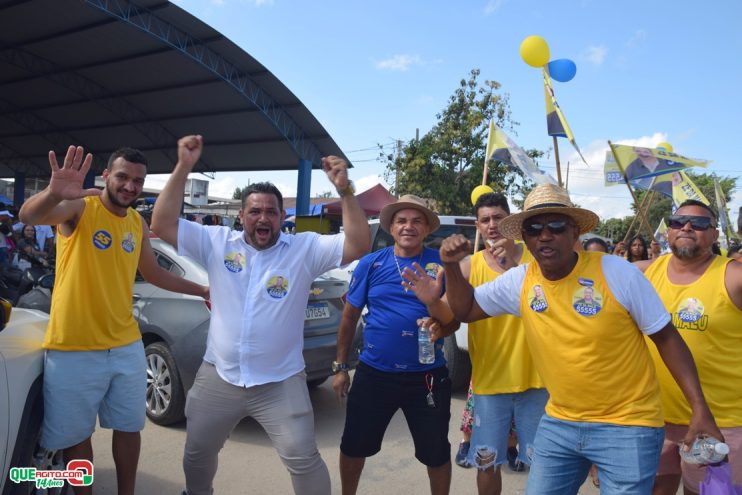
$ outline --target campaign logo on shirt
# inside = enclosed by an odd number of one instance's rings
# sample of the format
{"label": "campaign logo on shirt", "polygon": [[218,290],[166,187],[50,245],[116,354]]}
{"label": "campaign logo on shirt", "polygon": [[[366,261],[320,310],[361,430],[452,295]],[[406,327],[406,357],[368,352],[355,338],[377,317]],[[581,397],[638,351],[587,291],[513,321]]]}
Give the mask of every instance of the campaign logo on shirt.
{"label": "campaign logo on shirt", "polygon": [[592,280],[590,285],[584,285],[575,292],[573,296],[573,307],[577,313],[583,316],[594,316],[601,311],[603,302],[603,296],[592,284]]}
{"label": "campaign logo on shirt", "polygon": [[131,253],[134,251],[135,247],[135,242],[133,234],[134,233],[128,232],[125,235],[124,239],[122,242],[122,247],[127,253]]}
{"label": "campaign logo on shirt", "polygon": [[112,238],[111,234],[104,230],[99,230],[93,234],[92,242],[94,246],[100,250],[106,250],[111,246],[112,242]]}
{"label": "campaign logo on shirt", "polygon": [[269,278],[266,288],[267,292],[269,296],[275,299],[282,299],[287,295],[288,291],[289,283],[287,279],[280,275]]}
{"label": "campaign logo on shirt", "polygon": [[431,278],[436,278],[441,267],[438,263],[432,262],[425,264],[424,270]]}
{"label": "campaign logo on shirt", "polygon": [[685,323],[696,323],[703,317],[705,308],[704,304],[699,299],[691,297],[680,302],[677,311],[678,318]]}
{"label": "campaign logo on shirt", "polygon": [[225,254],[224,263],[225,267],[231,272],[236,273],[240,273],[244,268],[246,263],[245,256],[241,253],[235,252]]}
{"label": "campaign logo on shirt", "polygon": [[528,297],[529,305],[533,311],[539,312],[543,312],[548,308],[548,304],[545,297],[542,286],[536,283],[529,291],[527,297]]}

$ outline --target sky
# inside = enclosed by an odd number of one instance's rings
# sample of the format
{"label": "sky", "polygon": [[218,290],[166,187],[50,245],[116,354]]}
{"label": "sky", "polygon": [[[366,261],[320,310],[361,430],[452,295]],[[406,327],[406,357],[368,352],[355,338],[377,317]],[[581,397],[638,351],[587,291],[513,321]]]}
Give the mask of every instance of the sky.
{"label": "sky", "polygon": [[[742,1],[725,0],[703,3],[680,0],[625,0],[617,3],[594,0],[459,0],[356,1],[350,0],[176,0],[176,4],[226,36],[274,73],[312,112],[354,164],[350,174],[360,192],[384,180],[384,165],[376,160],[380,143],[390,153],[396,139],[407,141],[432,129],[451,95],[474,67],[481,70],[480,80],[497,80],[510,98],[512,118],[519,123],[511,137],[522,147],[549,150],[553,144],[546,131],[541,70],[529,66],[520,58],[519,45],[529,35],[541,35],[549,44],[551,59],[570,58],[577,64],[576,78],[566,83],[554,82],[555,94],[589,166],[581,164],[566,139],[559,142],[563,177],[570,162],[569,188],[573,201],[598,213],[602,219],[631,215],[630,196],[625,186],[603,187],[602,168],[608,141],[652,147],[666,141],[681,155],[713,161],[707,170],[723,176],[742,176],[734,130],[738,128],[742,107],[736,90],[742,74],[737,58],[742,50]],[[235,189],[256,181],[271,180],[287,196],[296,196],[297,172],[274,172],[217,174],[208,194],[229,197]],[[312,171],[311,196],[333,189],[322,171]],[[729,205],[733,223],[742,204],[742,180]],[[539,163],[542,169],[556,177],[553,152]],[[165,179],[151,175],[147,187],[158,187]]]}

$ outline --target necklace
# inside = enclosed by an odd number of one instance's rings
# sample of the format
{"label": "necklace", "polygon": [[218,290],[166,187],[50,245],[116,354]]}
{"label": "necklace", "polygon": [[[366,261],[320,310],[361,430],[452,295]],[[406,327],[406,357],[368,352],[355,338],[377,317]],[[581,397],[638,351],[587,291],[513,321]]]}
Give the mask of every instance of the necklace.
{"label": "necklace", "polygon": [[[393,251],[393,255],[396,266],[397,269],[401,280],[404,281],[404,279],[402,275],[402,271],[396,255]],[[417,263],[420,264],[421,262],[422,255],[424,251],[424,247],[418,257]],[[409,289],[406,287],[404,287],[404,292],[407,293]]]}

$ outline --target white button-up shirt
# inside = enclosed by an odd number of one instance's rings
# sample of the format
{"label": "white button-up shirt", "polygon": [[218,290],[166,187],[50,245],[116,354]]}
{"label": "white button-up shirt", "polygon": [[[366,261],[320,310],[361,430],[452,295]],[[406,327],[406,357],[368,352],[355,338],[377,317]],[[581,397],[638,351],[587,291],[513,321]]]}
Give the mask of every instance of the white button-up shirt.
{"label": "white button-up shirt", "polygon": [[215,365],[217,372],[225,381],[238,386],[251,386],[283,380],[303,370],[305,366],[302,354],[305,311],[312,282],[319,275],[341,264],[345,234],[325,235],[306,233],[294,235],[281,234],[276,244],[266,250],[257,250],[245,242],[243,233],[219,226],[206,226],[180,219],[178,234],[178,253],[195,259],[208,270],[212,308],[205,360]]}

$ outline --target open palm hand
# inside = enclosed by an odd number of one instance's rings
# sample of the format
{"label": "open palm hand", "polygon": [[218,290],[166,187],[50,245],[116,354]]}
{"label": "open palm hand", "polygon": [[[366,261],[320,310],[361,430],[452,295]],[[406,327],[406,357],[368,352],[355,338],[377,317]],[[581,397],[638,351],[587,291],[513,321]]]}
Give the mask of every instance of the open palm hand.
{"label": "open palm hand", "polygon": [[71,200],[93,195],[99,195],[101,191],[95,188],[89,189],[83,189],[83,183],[92,163],[92,154],[88,153],[83,160],[84,151],[82,147],[70,146],[65,157],[62,167],[60,168],[57,161],[56,154],[52,151],[49,152],[49,161],[51,169],[51,178],[49,188],[51,194],[61,200]]}

